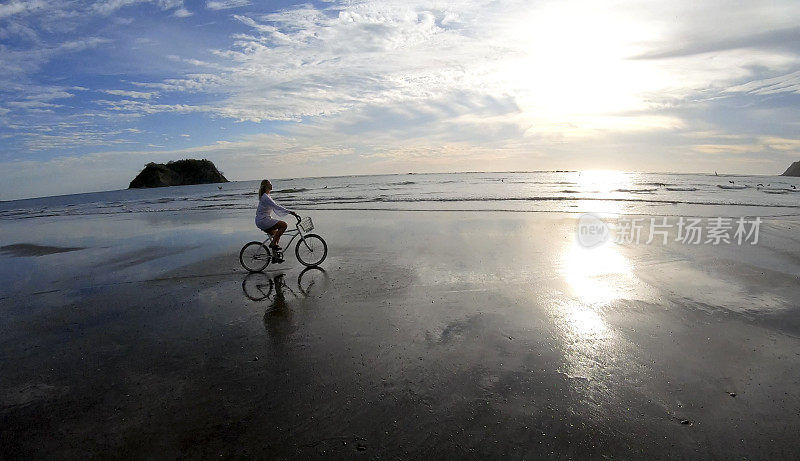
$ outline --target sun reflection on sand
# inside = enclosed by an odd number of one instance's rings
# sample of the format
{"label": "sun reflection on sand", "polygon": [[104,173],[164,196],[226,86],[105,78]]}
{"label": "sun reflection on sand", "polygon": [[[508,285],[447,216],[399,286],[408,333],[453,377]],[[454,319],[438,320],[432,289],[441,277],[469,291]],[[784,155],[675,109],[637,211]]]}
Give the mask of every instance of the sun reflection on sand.
{"label": "sun reflection on sand", "polygon": [[[564,335],[564,361],[561,371],[571,378],[582,378],[590,381],[601,380],[605,373],[600,370],[614,361],[614,342],[615,336],[613,330],[607,325],[602,316],[602,312],[596,307],[582,305],[578,303],[566,303],[561,305],[560,319],[562,331]],[[593,388],[595,384],[591,384],[588,388]]]}
{"label": "sun reflection on sand", "polygon": [[593,309],[586,307],[572,305],[567,314],[567,319],[570,329],[578,336],[582,337],[595,336],[597,337],[604,336],[608,329],[601,316]]}
{"label": "sun reflection on sand", "polygon": [[574,383],[589,400],[594,400],[607,390],[606,381],[606,368],[616,366],[616,336],[614,330],[606,321],[604,312],[613,301],[624,297],[633,291],[635,280],[630,262],[620,251],[618,246],[609,242],[594,248],[585,248],[574,240],[560,255],[560,274],[566,283],[565,297],[557,305],[557,320],[563,335],[564,361],[561,371],[571,378],[580,378]]}
{"label": "sun reflection on sand", "polygon": [[628,290],[633,277],[629,262],[618,250],[617,246],[607,243],[597,248],[584,248],[574,241],[570,248],[564,253],[562,265],[563,275],[568,284],[571,294],[583,303],[590,304],[603,304],[618,298]]}

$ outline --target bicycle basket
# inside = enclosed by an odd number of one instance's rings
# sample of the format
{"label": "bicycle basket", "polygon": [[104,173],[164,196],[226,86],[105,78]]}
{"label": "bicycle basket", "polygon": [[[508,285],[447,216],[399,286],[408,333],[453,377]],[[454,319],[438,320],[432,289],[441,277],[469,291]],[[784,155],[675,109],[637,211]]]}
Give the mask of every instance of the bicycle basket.
{"label": "bicycle basket", "polygon": [[309,232],[314,229],[314,226],[312,221],[310,217],[307,216],[300,221],[299,225],[300,229],[304,232]]}

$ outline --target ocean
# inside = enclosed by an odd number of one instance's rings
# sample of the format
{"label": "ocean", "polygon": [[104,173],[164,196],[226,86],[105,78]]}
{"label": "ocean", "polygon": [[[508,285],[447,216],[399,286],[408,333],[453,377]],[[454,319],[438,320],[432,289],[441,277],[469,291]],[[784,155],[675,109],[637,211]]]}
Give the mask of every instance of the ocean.
{"label": "ocean", "polygon": [[[537,172],[409,174],[320,177],[272,180],[274,186],[273,197],[282,205],[300,210],[331,209],[462,211],[479,211],[550,212],[706,216],[779,216],[800,214],[800,178],[775,176],[635,173],[606,171],[562,172]],[[47,197],[0,202],[0,219],[23,219],[48,216],[178,212],[192,210],[255,209],[259,180],[148,189],[121,190]]]}

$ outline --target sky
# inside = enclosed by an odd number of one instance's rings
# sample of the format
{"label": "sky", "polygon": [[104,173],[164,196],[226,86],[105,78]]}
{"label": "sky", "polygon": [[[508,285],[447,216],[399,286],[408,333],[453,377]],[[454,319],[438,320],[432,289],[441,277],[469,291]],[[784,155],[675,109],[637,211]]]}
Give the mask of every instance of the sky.
{"label": "sky", "polygon": [[483,1],[331,1],[313,2],[226,0],[114,0],[95,2],[72,0],[8,0],[0,2],[0,200],[125,188],[146,163],[191,158],[210,158],[230,180],[414,172],[606,169],[655,172],[701,172],[779,174],[800,157],[800,2],[792,1]]}

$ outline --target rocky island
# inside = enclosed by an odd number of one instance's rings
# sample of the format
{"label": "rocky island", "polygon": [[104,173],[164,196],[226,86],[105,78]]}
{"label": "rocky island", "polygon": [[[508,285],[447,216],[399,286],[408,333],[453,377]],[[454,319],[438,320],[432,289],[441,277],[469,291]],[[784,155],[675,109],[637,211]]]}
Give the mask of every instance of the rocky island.
{"label": "rocky island", "polygon": [[175,161],[171,161],[166,164],[150,163],[146,164],[144,169],[131,181],[129,188],[147,188],[199,184],[223,183],[228,181],[212,162],[206,159],[199,160],[193,159],[186,159]]}
{"label": "rocky island", "polygon": [[784,176],[791,176],[800,177],[800,161],[796,161],[781,175]]}

